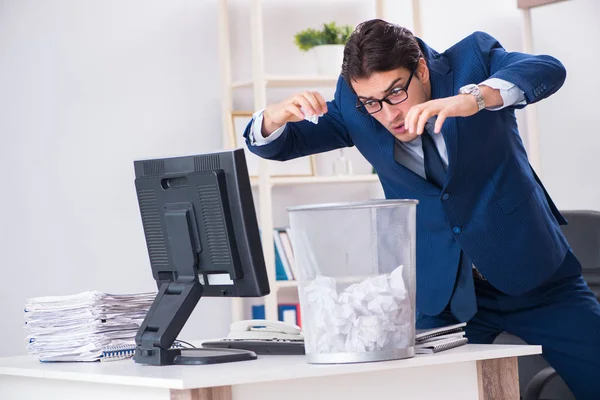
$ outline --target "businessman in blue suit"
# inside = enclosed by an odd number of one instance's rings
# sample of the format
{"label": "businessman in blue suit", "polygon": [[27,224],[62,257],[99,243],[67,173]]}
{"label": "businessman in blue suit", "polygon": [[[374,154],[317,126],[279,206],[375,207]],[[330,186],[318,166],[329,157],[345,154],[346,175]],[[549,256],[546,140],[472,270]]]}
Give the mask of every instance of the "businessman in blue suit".
{"label": "businessman in blue suit", "polygon": [[[578,399],[600,399],[600,305],[581,276],[581,267],[558,226],[566,223],[530,165],[516,124],[515,110],[548,97],[562,86],[566,73],[562,63],[549,56],[508,52],[490,35],[480,32],[473,33],[444,52],[438,53],[406,29],[380,20],[370,20],[359,25],[348,41],[334,99],[327,103],[317,91],[300,93],[256,113],[245,134],[250,150],[262,157],[281,161],[354,145],[376,169],[387,199],[414,198],[419,200],[417,211],[417,304],[419,328],[468,320],[467,335],[471,343],[491,343],[500,332],[507,331],[532,344],[542,344],[544,356],[564,379]],[[304,120],[305,115],[322,115],[317,124]]]}

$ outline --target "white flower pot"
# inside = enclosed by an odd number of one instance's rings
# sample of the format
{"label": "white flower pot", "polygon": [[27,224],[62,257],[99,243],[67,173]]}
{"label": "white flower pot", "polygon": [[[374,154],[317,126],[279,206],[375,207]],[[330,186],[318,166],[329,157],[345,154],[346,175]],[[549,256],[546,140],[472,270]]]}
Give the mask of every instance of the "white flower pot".
{"label": "white flower pot", "polygon": [[320,45],[313,48],[317,63],[317,70],[320,75],[335,76],[339,75],[341,72],[341,68],[343,60],[344,45],[338,44],[334,45]]}

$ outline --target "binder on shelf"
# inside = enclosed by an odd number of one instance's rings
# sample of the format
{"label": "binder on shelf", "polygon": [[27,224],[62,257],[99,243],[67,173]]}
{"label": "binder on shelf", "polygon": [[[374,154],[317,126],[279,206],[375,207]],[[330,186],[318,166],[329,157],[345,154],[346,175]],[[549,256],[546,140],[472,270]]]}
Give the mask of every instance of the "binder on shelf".
{"label": "binder on shelf", "polygon": [[280,321],[294,325],[298,325],[298,319],[297,308],[298,310],[297,304],[280,304],[278,307],[278,317],[279,321]]}
{"label": "binder on shelf", "polygon": [[302,327],[302,321],[301,314],[300,303],[296,304],[296,315],[297,321],[296,325],[300,327]]}
{"label": "binder on shelf", "polygon": [[265,306],[263,305],[253,305],[252,308],[252,318],[250,319],[266,319],[265,312]]}
{"label": "binder on shelf", "polygon": [[283,229],[279,229],[278,232],[281,242],[283,246],[285,255],[288,261],[292,275],[293,275],[293,279],[297,279],[294,254],[291,240],[290,231],[290,227]]}
{"label": "binder on shelf", "polygon": [[[278,304],[278,320],[301,327],[302,323],[300,309],[300,305],[296,303],[287,303],[283,304]],[[252,305],[252,319],[266,319],[265,309],[265,305]]]}
{"label": "binder on shelf", "polygon": [[293,280],[295,279],[290,266],[290,262],[287,255],[286,250],[283,244],[280,234],[281,229],[275,228],[273,231],[273,236],[275,245],[276,259],[278,254],[285,272],[286,280]]}
{"label": "binder on shelf", "polygon": [[[275,266],[275,277],[277,281],[282,281],[294,279],[289,277],[285,270],[282,257],[283,253],[280,245],[279,249],[275,240],[275,235],[273,235],[274,239],[274,244]],[[261,230],[259,227],[259,233]],[[262,235],[261,238],[262,240]]]}
{"label": "binder on shelf", "polygon": [[276,244],[275,245],[275,260],[276,276],[276,280],[281,281],[283,281],[290,280],[285,270],[284,265],[282,260],[282,256]]}

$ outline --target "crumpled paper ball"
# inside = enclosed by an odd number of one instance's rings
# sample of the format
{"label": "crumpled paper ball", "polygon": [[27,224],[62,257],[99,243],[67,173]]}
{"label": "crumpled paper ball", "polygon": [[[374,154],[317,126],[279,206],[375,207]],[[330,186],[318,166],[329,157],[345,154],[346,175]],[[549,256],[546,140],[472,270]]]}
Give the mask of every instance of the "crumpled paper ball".
{"label": "crumpled paper ball", "polygon": [[414,340],[414,314],[402,275],[403,264],[390,273],[368,278],[349,286],[338,295],[335,277],[318,276],[306,286],[301,288],[304,301],[303,306],[304,333],[307,352],[321,353],[390,351],[411,346]]}

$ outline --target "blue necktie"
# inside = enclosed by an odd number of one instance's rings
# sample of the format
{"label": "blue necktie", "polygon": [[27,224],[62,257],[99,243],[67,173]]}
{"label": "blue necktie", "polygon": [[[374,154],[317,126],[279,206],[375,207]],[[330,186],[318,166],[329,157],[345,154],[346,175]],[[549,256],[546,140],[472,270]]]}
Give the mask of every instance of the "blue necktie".
{"label": "blue necktie", "polygon": [[445,169],[441,158],[433,139],[426,129],[421,136],[422,140],[422,145],[424,157],[424,163],[426,178],[440,188],[442,188],[445,180]]}
{"label": "blue necktie", "polygon": [[[477,311],[477,306],[473,279],[472,262],[461,249],[461,251],[454,291],[450,303],[450,309],[453,315],[461,322],[465,322],[471,319]],[[445,169],[442,160],[432,137],[427,130],[421,135],[424,158],[425,175],[427,179],[442,189],[445,179]]]}

